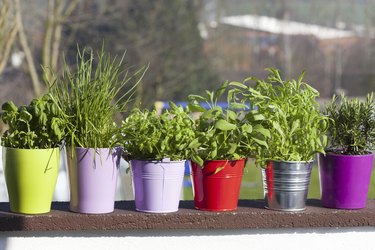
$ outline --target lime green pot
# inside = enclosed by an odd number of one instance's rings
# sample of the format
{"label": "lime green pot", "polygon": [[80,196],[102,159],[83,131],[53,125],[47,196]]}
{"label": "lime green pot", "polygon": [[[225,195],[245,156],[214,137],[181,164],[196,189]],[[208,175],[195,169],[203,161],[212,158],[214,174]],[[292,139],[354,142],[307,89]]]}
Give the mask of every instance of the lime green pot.
{"label": "lime green pot", "polygon": [[60,160],[60,148],[46,149],[20,149],[3,147],[3,162],[5,179],[9,196],[10,208],[11,212],[26,214],[37,214],[48,213],[51,208],[51,204],[57,179]]}

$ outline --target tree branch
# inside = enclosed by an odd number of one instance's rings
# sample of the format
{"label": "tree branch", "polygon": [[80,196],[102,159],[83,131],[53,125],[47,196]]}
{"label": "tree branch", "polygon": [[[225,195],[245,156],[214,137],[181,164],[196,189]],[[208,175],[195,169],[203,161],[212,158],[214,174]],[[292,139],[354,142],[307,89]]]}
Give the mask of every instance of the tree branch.
{"label": "tree branch", "polygon": [[71,2],[70,3],[66,9],[63,15],[64,15],[64,19],[67,19],[65,18],[71,16],[72,12],[76,9],[77,6],[80,1],[81,0],[74,0]]}
{"label": "tree branch", "polygon": [[[52,38],[54,23],[54,4],[55,6],[54,0],[48,0],[47,9],[47,17],[45,29],[44,42],[42,52],[42,63],[43,67],[47,68],[51,68],[51,48]],[[44,71],[43,74],[43,79],[45,80],[49,79],[50,74],[47,72],[51,72],[49,71]]]}
{"label": "tree branch", "polygon": [[25,54],[30,76],[32,80],[33,89],[36,96],[39,96],[41,93],[41,88],[36,68],[34,63],[32,54],[29,46],[27,40],[24,29],[22,23],[21,9],[20,4],[20,0],[15,0],[16,20],[17,24],[19,28],[19,33],[18,31],[20,42],[20,43]]}
{"label": "tree branch", "polygon": [[17,23],[15,23],[9,35],[9,36],[5,42],[4,48],[0,58],[0,74],[1,74],[5,67],[9,57],[11,48],[14,42],[19,29]]}
{"label": "tree branch", "polygon": [[8,0],[2,0],[0,7],[0,74],[5,68],[7,62],[9,58],[11,48],[15,40],[18,30],[18,26],[15,21],[13,3]]}
{"label": "tree branch", "polygon": [[62,35],[62,23],[61,18],[63,11],[65,3],[65,1],[63,0],[58,0],[54,11],[54,16],[58,18],[55,18],[54,27],[53,38],[51,46],[51,52],[50,59],[51,67],[55,73],[57,70],[58,64],[58,60],[60,47],[60,43]]}

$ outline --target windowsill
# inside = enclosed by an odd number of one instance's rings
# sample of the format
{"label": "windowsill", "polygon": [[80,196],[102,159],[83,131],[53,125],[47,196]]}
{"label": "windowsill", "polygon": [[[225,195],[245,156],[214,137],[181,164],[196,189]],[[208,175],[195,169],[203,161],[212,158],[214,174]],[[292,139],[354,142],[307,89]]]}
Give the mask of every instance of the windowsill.
{"label": "windowsill", "polygon": [[375,226],[375,200],[369,200],[366,209],[356,210],[342,210],[330,209],[321,207],[319,200],[308,200],[307,210],[300,212],[280,212],[264,209],[264,202],[261,200],[240,200],[239,205],[237,210],[232,212],[207,212],[194,209],[193,201],[181,201],[179,211],[175,213],[165,214],[153,214],[137,212],[135,210],[134,201],[124,201],[116,202],[116,208],[114,212],[109,214],[93,215],[81,214],[69,212],[69,202],[53,202],[51,213],[40,215],[22,215],[9,212],[9,203],[0,203],[0,231],[62,231],[85,230],[164,230],[187,229],[262,229],[285,228],[359,227]]}

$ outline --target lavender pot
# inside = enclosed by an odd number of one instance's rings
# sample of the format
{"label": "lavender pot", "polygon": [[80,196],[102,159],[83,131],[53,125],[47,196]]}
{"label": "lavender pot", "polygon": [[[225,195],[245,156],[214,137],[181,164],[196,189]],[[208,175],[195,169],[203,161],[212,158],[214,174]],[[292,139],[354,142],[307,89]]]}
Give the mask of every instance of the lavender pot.
{"label": "lavender pot", "polygon": [[374,154],[360,155],[342,155],[330,153],[327,153],[326,156],[319,154],[319,169],[321,193],[321,198],[323,206],[331,208],[342,209],[360,209],[366,207],[369,186],[373,164]]}
{"label": "lavender pot", "polygon": [[134,191],[136,211],[152,213],[167,213],[174,212],[178,210],[184,175],[185,167],[185,161],[171,161],[168,159],[164,159],[161,161],[152,161],[132,160],[130,161],[132,172]]}
{"label": "lavender pot", "polygon": [[119,168],[119,164],[121,155],[121,148],[111,149],[105,148],[99,148],[95,149],[91,148],[82,148],[76,147],[74,151],[71,149],[68,150],[68,166],[70,186],[70,210],[74,212],[92,214],[96,214],[109,213],[114,211],[114,207],[115,193]]}

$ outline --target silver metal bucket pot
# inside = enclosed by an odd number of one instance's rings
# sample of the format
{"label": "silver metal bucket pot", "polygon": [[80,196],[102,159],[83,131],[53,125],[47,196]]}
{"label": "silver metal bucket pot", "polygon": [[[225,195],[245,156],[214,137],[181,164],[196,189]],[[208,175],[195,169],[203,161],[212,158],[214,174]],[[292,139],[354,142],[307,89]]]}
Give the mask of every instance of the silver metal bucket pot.
{"label": "silver metal bucket pot", "polygon": [[281,161],[269,161],[265,169],[262,170],[263,176],[263,184],[266,207],[273,210],[288,211],[300,211],[305,209],[311,173],[313,162],[301,162],[291,161],[287,162]]}

